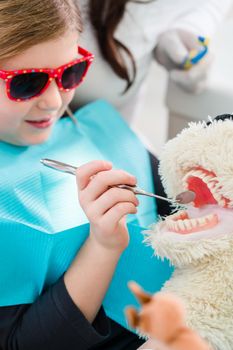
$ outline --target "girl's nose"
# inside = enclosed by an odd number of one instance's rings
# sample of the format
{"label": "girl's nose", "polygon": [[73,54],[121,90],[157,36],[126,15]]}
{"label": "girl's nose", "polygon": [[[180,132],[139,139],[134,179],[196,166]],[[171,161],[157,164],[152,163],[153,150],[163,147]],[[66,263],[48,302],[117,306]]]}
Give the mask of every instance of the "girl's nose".
{"label": "girl's nose", "polygon": [[59,110],[62,106],[62,101],[61,92],[58,87],[55,80],[53,79],[48,87],[40,97],[39,95],[39,107],[42,109],[54,110],[55,111]]}

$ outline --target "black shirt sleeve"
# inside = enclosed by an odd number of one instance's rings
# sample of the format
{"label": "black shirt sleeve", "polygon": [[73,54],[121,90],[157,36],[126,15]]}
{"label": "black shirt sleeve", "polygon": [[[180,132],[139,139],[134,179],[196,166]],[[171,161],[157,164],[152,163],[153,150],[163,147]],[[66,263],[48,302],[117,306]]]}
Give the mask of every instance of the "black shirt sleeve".
{"label": "black shirt sleeve", "polygon": [[[163,197],[167,197],[162,183],[161,180],[158,169],[159,167],[159,162],[157,158],[151,153],[149,151],[150,162],[154,185],[154,193],[158,195]],[[173,210],[174,212],[174,208],[169,203],[165,201],[160,199],[156,199],[157,212],[161,217],[170,215]]]}
{"label": "black shirt sleeve", "polygon": [[104,340],[109,336],[109,321],[104,312],[102,307],[92,325],[89,323],[81,312],[73,302],[66,289],[63,278],[61,278],[56,284],[51,287],[32,304],[20,305],[0,308],[0,350],[63,350],[67,349],[72,350],[86,350]]}

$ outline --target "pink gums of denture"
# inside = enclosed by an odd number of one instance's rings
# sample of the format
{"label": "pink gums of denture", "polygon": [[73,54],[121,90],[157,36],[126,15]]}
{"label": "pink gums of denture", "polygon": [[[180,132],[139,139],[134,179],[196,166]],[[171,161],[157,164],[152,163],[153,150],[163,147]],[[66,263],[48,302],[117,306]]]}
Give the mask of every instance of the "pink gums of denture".
{"label": "pink gums of denture", "polygon": [[187,179],[187,181],[188,189],[194,192],[196,196],[194,202],[194,206],[199,208],[200,207],[204,205],[211,204],[217,204],[217,201],[216,201],[207,185],[199,178],[197,177],[192,177],[191,175],[191,177]]}

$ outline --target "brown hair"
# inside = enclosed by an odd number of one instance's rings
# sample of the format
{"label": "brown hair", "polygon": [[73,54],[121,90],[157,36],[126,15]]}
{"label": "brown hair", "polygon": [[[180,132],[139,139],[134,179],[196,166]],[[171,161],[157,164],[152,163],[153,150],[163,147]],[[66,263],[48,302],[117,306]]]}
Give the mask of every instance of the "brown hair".
{"label": "brown hair", "polygon": [[[135,61],[129,49],[124,45],[116,39],[114,37],[114,33],[118,25],[122,19],[125,11],[126,6],[128,2],[143,3],[145,4],[145,1],[135,0],[89,0],[90,12],[90,19],[93,26],[96,32],[97,37],[100,49],[104,58],[110,65],[116,74],[121,78],[125,80],[127,84],[124,92],[126,92],[134,82],[136,75],[136,66]],[[130,59],[132,67],[132,77],[129,73],[121,51],[122,50],[127,54]],[[148,3],[153,1],[155,0],[148,0]]]}
{"label": "brown hair", "polygon": [[0,0],[0,61],[23,52],[26,49],[31,47],[36,44],[61,37],[67,30],[76,30],[81,33],[82,27],[79,9],[76,0]]}

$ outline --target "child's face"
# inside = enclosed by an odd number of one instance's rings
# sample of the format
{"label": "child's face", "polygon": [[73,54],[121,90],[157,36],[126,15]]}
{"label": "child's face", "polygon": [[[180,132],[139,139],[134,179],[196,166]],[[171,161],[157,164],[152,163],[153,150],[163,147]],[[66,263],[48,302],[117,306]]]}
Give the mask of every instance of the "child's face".
{"label": "child's face", "polygon": [[[66,92],[60,91],[57,86],[55,81],[53,80],[47,89],[43,94],[28,101],[18,102],[10,100],[6,94],[5,82],[0,78],[0,140],[17,145],[25,145],[40,144],[47,140],[50,135],[53,126],[63,113],[66,107],[70,102],[74,94],[74,90]],[[77,57],[77,50],[78,34],[74,32],[68,32],[63,36],[58,39],[42,43],[34,46],[28,49],[24,52],[1,63],[0,68],[4,70],[14,70],[26,68],[56,68],[73,60]]]}

